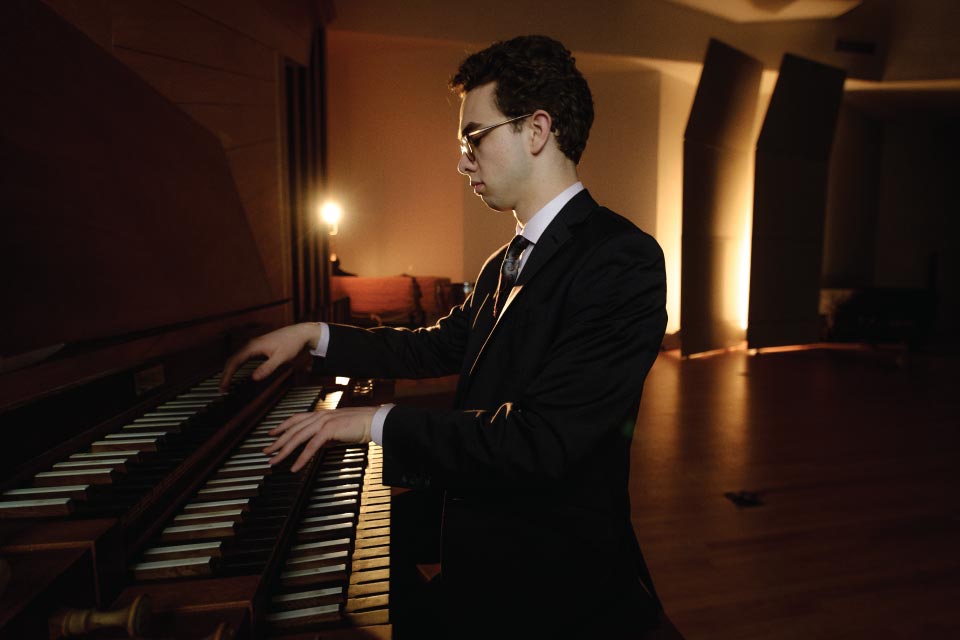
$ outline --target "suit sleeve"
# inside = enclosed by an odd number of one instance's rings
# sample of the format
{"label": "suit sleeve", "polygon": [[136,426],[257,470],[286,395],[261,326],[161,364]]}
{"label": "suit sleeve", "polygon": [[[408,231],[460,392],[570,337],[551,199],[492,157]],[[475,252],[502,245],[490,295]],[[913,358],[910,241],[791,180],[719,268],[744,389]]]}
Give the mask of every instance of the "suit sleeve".
{"label": "suit sleeve", "polygon": [[662,252],[654,240],[643,233],[617,235],[596,246],[573,276],[559,311],[562,317],[535,374],[513,400],[491,410],[463,411],[427,411],[398,405],[388,414],[384,430],[384,454],[412,473],[432,477],[432,482],[449,488],[547,486],[562,480],[598,447],[630,441],[643,382],[659,350],[665,326],[665,278]]}
{"label": "suit sleeve", "polygon": [[470,299],[461,306],[453,308],[450,314],[431,327],[412,330],[400,328],[381,327],[368,329],[330,323],[330,339],[326,357],[319,361],[316,368],[324,372],[350,376],[393,378],[428,378],[459,373],[468,333]]}

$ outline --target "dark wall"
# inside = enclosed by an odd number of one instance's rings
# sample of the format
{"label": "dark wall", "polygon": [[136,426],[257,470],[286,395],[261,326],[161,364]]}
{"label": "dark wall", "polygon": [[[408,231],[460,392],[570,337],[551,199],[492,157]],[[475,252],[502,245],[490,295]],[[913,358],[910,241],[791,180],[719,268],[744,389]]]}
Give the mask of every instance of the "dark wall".
{"label": "dark wall", "polygon": [[830,174],[825,225],[822,280],[823,286],[829,288],[853,288],[869,286],[873,284],[879,197],[879,188],[883,143],[883,128],[880,122],[852,106],[844,105],[840,113],[830,163]]}
{"label": "dark wall", "polygon": [[893,104],[879,96],[870,99],[860,95],[847,102],[840,118],[830,171],[830,186],[823,266],[823,287],[854,289],[868,287],[903,290],[934,290],[936,303],[929,345],[932,349],[956,347],[960,330],[960,214],[960,196],[958,192],[960,129],[951,107],[914,101]]}

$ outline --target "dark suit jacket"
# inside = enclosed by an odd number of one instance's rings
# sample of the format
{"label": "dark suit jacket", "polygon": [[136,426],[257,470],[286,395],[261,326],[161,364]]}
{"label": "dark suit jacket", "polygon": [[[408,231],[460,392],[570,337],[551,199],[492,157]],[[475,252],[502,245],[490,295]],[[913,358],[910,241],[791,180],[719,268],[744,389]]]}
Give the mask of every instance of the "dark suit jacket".
{"label": "dark suit jacket", "polygon": [[479,635],[522,613],[540,635],[557,622],[561,631],[610,607],[649,608],[651,602],[637,582],[647,574],[630,522],[628,489],[629,451],[644,380],[658,353],[666,323],[664,262],[658,243],[627,220],[600,206],[583,190],[568,203],[546,229],[527,260],[505,310],[494,320],[491,309],[505,247],[490,257],[481,272],[471,297],[432,327],[413,331],[393,329],[362,330],[333,324],[324,369],[341,374],[383,377],[428,377],[460,373],[455,411],[429,411],[397,405],[388,415],[384,430],[385,479],[445,488],[441,569],[452,615]]}

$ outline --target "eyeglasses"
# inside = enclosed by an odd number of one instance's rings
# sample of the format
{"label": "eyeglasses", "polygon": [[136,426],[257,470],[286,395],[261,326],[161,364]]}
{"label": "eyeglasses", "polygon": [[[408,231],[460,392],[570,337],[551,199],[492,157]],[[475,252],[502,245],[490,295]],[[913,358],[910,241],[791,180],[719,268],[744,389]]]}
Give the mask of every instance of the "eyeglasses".
{"label": "eyeglasses", "polygon": [[475,145],[479,147],[479,139],[488,132],[503,125],[532,116],[532,113],[512,118],[495,124],[480,128],[465,134],[460,137],[460,146],[461,154],[465,155],[470,162],[476,162]]}

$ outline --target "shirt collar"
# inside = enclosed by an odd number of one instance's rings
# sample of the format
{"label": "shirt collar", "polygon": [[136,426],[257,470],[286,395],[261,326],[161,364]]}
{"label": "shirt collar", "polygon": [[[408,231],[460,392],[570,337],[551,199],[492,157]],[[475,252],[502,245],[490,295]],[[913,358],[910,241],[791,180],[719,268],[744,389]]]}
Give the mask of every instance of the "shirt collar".
{"label": "shirt collar", "polygon": [[578,193],[584,189],[582,182],[578,181],[560,193],[549,202],[530,218],[526,225],[516,224],[516,234],[522,234],[525,238],[533,243],[538,242],[543,232],[565,205]]}

